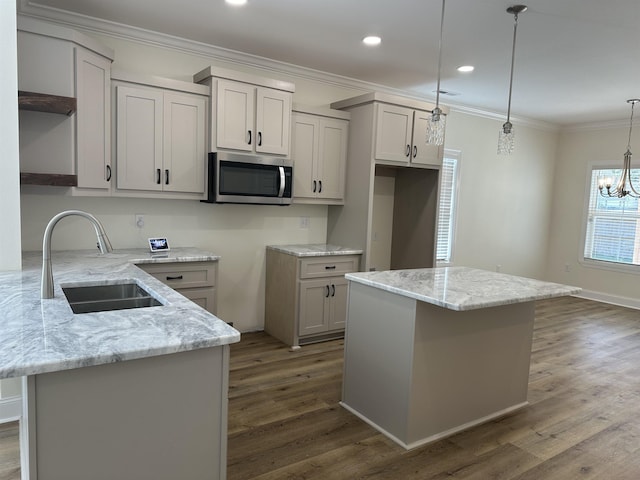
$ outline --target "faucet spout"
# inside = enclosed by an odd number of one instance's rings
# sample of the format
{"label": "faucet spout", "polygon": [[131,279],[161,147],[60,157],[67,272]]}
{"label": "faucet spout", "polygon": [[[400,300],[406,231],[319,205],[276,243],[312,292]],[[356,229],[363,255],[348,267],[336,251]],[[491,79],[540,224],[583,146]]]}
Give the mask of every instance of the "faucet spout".
{"label": "faucet spout", "polygon": [[49,299],[54,297],[54,286],[51,261],[51,239],[54,228],[60,219],[65,217],[74,215],[83,217],[87,219],[93,224],[97,238],[98,246],[102,254],[114,251],[102,225],[96,217],[86,212],[78,210],[70,210],[61,212],[53,217],[49,222],[45,230],[43,238],[43,260],[41,290],[41,299]]}

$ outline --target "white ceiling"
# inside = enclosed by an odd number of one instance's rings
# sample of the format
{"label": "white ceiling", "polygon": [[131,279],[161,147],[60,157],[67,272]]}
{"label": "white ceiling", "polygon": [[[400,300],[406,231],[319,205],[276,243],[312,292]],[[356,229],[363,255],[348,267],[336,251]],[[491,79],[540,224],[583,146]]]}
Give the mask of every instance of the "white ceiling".
{"label": "white ceiling", "polygon": [[[220,0],[38,0],[27,3],[58,9],[158,32],[369,82],[409,91],[433,99],[436,81],[441,0],[249,0],[244,7],[230,7]],[[512,108],[513,116],[566,125],[579,123],[616,121],[627,118],[630,110],[625,100],[640,96],[640,0],[523,0],[530,9],[519,16]],[[504,10],[514,3],[506,0],[448,0],[446,5],[441,89],[457,93],[455,97],[443,97],[443,103],[463,105],[501,114],[506,114],[513,22],[513,17]],[[360,41],[366,34],[379,34],[384,42],[377,48],[366,48]],[[457,73],[456,67],[470,63],[477,68],[470,74]],[[19,10],[28,0],[17,0]]]}

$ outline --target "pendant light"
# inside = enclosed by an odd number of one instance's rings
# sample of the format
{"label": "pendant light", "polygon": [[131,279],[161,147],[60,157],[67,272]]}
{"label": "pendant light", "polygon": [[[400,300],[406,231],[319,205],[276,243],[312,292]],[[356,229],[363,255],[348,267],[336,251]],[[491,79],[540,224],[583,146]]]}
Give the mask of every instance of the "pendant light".
{"label": "pendant light", "polygon": [[634,107],[636,103],[640,102],[640,99],[630,99],[626,101],[631,105],[631,111],[629,131],[627,150],[624,155],[623,164],[623,169],[620,178],[612,190],[613,181],[610,177],[599,179],[598,186],[600,193],[603,197],[616,197],[621,198],[627,196],[635,198],[640,198],[640,194],[633,184],[631,177],[631,160],[632,154],[630,149],[633,121]]}
{"label": "pendant light", "polygon": [[426,137],[426,143],[432,145],[442,145],[444,142],[444,138],[446,118],[439,106],[441,71],[442,47],[445,6],[445,0],[442,0],[442,4],[440,30],[439,47],[437,80],[436,99],[436,105],[432,112],[432,116],[428,119]]}
{"label": "pendant light", "polygon": [[503,125],[499,133],[498,148],[498,154],[511,154],[514,146],[514,137],[513,126],[510,120],[511,101],[512,95],[513,78],[515,55],[516,40],[518,20],[518,15],[526,11],[528,7],[525,5],[513,5],[506,9],[507,13],[514,15],[514,23],[513,38],[511,62],[510,81],[508,103],[507,120]]}

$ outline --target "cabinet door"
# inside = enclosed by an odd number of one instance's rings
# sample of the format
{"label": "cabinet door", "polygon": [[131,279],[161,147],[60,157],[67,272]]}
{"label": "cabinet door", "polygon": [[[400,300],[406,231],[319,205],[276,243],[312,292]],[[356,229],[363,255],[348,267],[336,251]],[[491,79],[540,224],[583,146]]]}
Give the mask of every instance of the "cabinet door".
{"label": "cabinet door", "polygon": [[347,312],[347,301],[348,281],[343,278],[337,277],[331,280],[330,304],[329,309],[330,307],[328,330],[337,330],[345,328]]}
{"label": "cabinet door", "polygon": [[289,155],[289,146],[290,124],[292,97],[292,93],[267,88],[257,87],[256,98],[256,152],[283,155]]}
{"label": "cabinet door", "polygon": [[420,165],[441,166],[442,160],[443,146],[430,145],[426,143],[426,134],[428,122],[431,116],[431,112],[421,111],[414,111],[413,135],[411,157],[411,163]]}
{"label": "cabinet door", "polygon": [[161,177],[162,169],[162,138],[163,94],[162,90],[118,86],[116,90],[117,106],[117,188],[156,191],[162,191]]}
{"label": "cabinet door", "polygon": [[164,114],[163,123],[164,127],[163,170],[162,175],[163,191],[199,193],[204,193],[205,162],[206,158],[205,153],[206,144],[205,135],[206,101],[204,97],[193,95],[170,93],[166,92],[164,96]]}
{"label": "cabinet door", "polygon": [[326,118],[321,118],[320,123],[319,148],[318,153],[317,172],[316,176],[320,182],[318,186],[318,198],[341,200],[344,198],[344,189],[346,169],[347,144],[348,136],[348,122],[343,120]]}
{"label": "cabinet door", "polygon": [[217,125],[216,130],[218,147],[247,151],[252,151],[257,137],[253,129],[254,119],[255,87],[247,84],[224,80],[218,80],[217,93],[217,113],[216,117]]}
{"label": "cabinet door", "polygon": [[299,281],[299,317],[298,335],[301,336],[326,332],[328,329],[330,294],[330,282],[326,279]]}
{"label": "cabinet door", "polygon": [[291,157],[294,162],[293,176],[294,174],[293,193],[294,199],[299,198],[315,198],[318,187],[317,177],[315,169],[318,157],[318,144],[319,120],[315,117],[307,114],[297,113],[292,114],[292,144]]}
{"label": "cabinet door", "polygon": [[403,107],[393,105],[379,104],[377,107],[377,119],[375,149],[375,159],[378,160],[408,164],[411,147],[411,142],[413,115],[413,110]]}
{"label": "cabinet door", "polygon": [[78,183],[78,187],[108,189],[111,176],[111,131],[110,110],[111,106],[110,79],[111,61],[106,58],[79,47],[75,47],[75,66],[77,109],[75,117],[76,123],[76,155]]}

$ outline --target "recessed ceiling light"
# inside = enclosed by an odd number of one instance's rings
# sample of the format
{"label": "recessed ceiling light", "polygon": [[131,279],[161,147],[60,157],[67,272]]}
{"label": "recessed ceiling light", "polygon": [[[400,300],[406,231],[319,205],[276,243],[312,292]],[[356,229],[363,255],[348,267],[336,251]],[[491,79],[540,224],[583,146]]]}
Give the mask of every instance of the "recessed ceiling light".
{"label": "recessed ceiling light", "polygon": [[227,4],[238,6],[243,5],[247,3],[247,0],[225,0]]}
{"label": "recessed ceiling light", "polygon": [[460,72],[466,73],[474,71],[474,66],[468,65],[464,65],[466,66],[461,66],[456,69]]}
{"label": "recessed ceiling light", "polygon": [[368,45],[369,46],[375,46],[380,44],[382,39],[378,36],[367,36],[362,40],[364,44]]}

